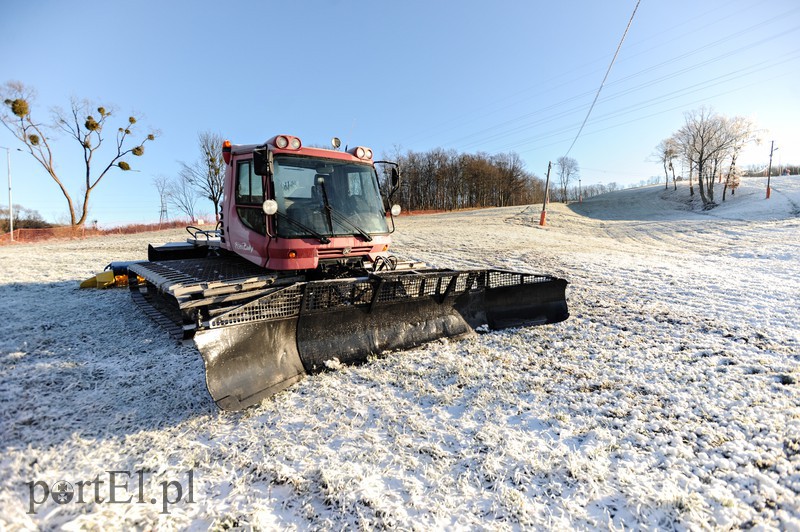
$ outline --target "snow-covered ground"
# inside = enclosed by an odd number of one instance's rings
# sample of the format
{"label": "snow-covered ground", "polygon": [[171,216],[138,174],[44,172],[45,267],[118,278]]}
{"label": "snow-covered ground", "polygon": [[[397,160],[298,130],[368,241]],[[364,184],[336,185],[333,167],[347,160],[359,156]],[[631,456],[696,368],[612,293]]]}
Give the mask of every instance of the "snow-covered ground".
{"label": "snow-covered ground", "polygon": [[[400,528],[405,529],[633,528],[724,529],[733,527],[800,528],[800,177],[773,178],[772,198],[764,201],[764,179],[745,180],[740,190],[722,206],[707,212],[691,211],[684,184],[675,193],[656,186],[604,195],[571,207],[551,206],[546,227],[538,227],[539,206],[492,209],[399,219],[395,250],[399,255],[443,267],[491,266],[549,273],[568,278],[571,318],[562,324],[487,333],[466,341],[439,341],[417,349],[386,354],[367,364],[316,375],[240,414],[217,412],[205,391],[202,362],[194,347],[178,345],[132,306],[126,291],[78,291],[77,284],[111,260],[142,259],[147,241],[180,238],[179,232],[0,247],[0,529],[216,528],[253,526],[272,529]],[[73,489],[71,502],[60,504],[45,491],[63,492],[56,482],[66,480]]]}

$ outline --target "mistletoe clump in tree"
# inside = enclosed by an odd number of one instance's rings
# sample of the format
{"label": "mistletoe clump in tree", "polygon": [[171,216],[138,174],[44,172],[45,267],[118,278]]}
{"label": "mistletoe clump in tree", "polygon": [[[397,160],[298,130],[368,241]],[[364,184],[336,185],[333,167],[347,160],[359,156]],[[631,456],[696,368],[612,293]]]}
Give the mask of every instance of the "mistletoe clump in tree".
{"label": "mistletoe clump in tree", "polygon": [[[114,114],[109,108],[94,105],[87,100],[72,99],[68,110],[54,109],[50,125],[33,119],[31,106],[36,96],[34,90],[19,82],[7,82],[2,89],[2,99],[5,106],[0,107],[0,122],[20,141],[35,160],[39,163],[58,186],[67,202],[71,225],[82,226],[87,218],[91,193],[109,172],[116,169],[127,171],[131,169],[130,163],[124,159],[129,155],[143,156],[145,143],[155,140],[156,132],[144,135],[137,141],[133,140],[136,117],[129,116],[122,126],[117,128],[114,144],[101,152],[104,143],[107,124]],[[81,178],[83,195],[74,200],[57,170],[51,140],[60,131],[77,142],[83,153],[84,170]],[[102,161],[94,160],[102,156]]]}

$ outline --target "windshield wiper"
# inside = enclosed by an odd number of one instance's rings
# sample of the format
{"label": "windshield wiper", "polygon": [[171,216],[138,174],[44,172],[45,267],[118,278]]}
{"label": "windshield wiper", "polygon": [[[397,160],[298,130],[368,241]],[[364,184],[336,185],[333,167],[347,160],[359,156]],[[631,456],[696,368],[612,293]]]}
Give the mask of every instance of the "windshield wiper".
{"label": "windshield wiper", "polygon": [[[324,206],[329,214],[329,222],[331,216],[335,217],[340,223],[345,223],[355,230],[364,240],[368,242],[372,241],[372,237],[365,231],[353,223],[343,214],[336,210],[330,205],[324,180],[319,183],[321,188]],[[333,225],[331,222],[331,228],[333,231]]]}
{"label": "windshield wiper", "polygon": [[340,223],[344,223],[348,225],[352,228],[361,236],[368,242],[372,241],[372,236],[364,230],[350,221],[345,215],[334,209],[329,205],[325,205],[330,214],[334,216]]}
{"label": "windshield wiper", "polygon": [[285,220],[294,224],[302,229],[311,235],[316,238],[323,244],[327,244],[331,242],[329,238],[300,222],[290,217],[287,214],[280,212],[275,213]]}

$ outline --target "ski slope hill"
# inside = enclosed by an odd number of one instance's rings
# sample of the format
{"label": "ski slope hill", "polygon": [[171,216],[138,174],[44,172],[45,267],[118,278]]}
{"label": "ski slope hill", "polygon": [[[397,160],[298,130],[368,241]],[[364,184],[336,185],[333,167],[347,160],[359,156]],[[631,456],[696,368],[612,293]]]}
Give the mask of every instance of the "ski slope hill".
{"label": "ski slope hill", "polygon": [[[290,530],[374,528],[481,530],[637,528],[659,529],[800,528],[800,226],[797,177],[774,178],[772,199],[763,200],[763,180],[746,180],[733,198],[709,212],[695,208],[684,184],[675,192],[653,187],[616,192],[572,206],[550,205],[546,227],[538,226],[540,205],[399,218],[394,253],[439,267],[495,267],[551,273],[567,278],[571,319],[556,325],[484,333],[463,341],[440,341],[402,352],[385,353],[366,364],[312,376],[254,408],[236,414],[216,411],[204,386],[202,360],[192,345],[177,345],[133,306],[125,290],[79,291],[76,285],[112,260],[142,259],[148,242],[182,239],[181,231],[0,247],[0,397],[0,528],[8,530],[137,528],[205,530],[236,527]],[[86,486],[82,499],[59,504],[42,486],[96,480],[105,483]]]}
{"label": "ski slope hill", "polygon": [[[800,176],[772,177],[771,198],[765,199],[765,178],[745,178],[733,197],[728,191],[727,200],[708,210],[704,210],[697,189],[691,197],[686,182],[678,183],[677,190],[654,186],[619,191],[591,198],[580,204],[570,204],[571,211],[581,216],[582,222],[593,226],[593,234],[603,234],[609,238],[633,245],[651,244],[681,253],[695,252],[704,254],[723,253],[740,257],[765,257],[790,258],[800,237]],[[718,185],[715,193],[718,202],[721,198],[722,186]]]}
{"label": "ski slope hill", "polygon": [[709,210],[703,210],[699,192],[695,189],[695,195],[690,197],[687,182],[679,182],[677,191],[671,184],[666,190],[660,185],[617,191],[590,198],[580,204],[572,204],[571,208],[576,212],[592,218],[604,220],[644,220],[655,221],[702,220],[706,217],[734,220],[751,221],[781,220],[800,216],[800,176],[776,176],[771,179],[771,197],[766,199],[766,177],[744,178],[733,195],[729,189],[726,195],[726,201],[721,201],[722,185],[715,186],[715,198],[717,206]]}

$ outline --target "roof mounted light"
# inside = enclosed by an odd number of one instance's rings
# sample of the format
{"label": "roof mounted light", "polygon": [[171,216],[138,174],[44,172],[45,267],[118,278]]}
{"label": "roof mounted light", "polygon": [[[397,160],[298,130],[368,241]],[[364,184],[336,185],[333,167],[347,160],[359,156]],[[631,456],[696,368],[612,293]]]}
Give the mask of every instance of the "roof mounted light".
{"label": "roof mounted light", "polygon": [[287,149],[298,150],[302,147],[302,143],[300,139],[296,137],[287,135],[277,135],[271,142],[279,149]]}
{"label": "roof mounted light", "polygon": [[348,151],[351,154],[360,159],[367,160],[371,160],[373,157],[373,153],[371,149],[366,147],[358,146]]}

